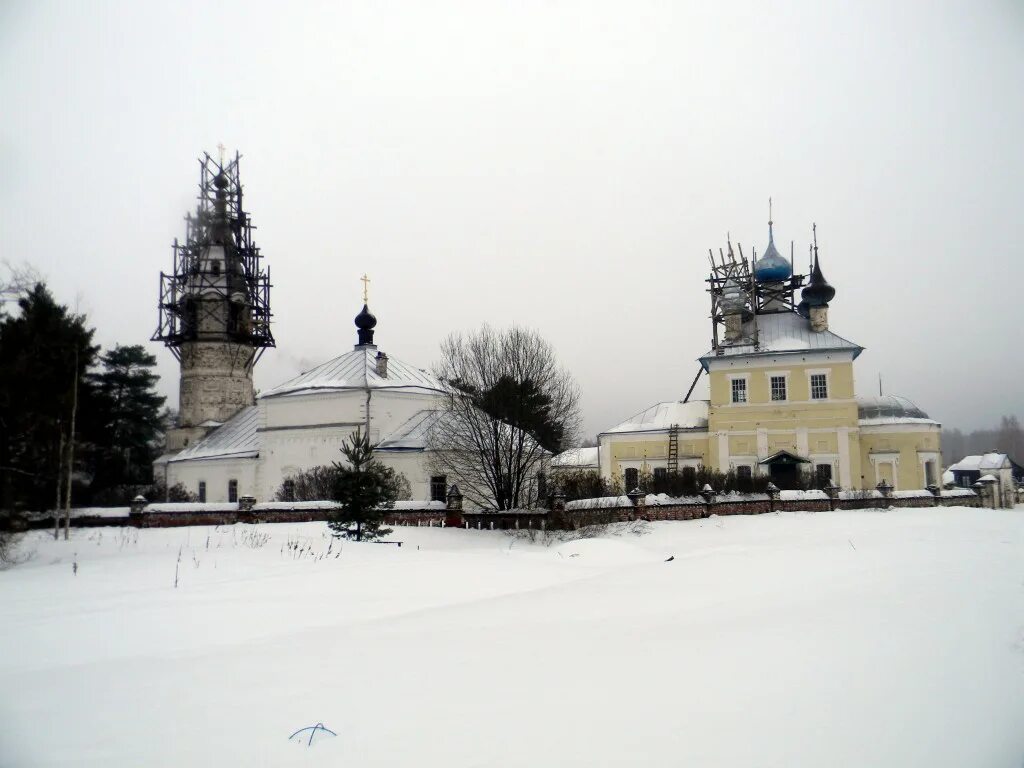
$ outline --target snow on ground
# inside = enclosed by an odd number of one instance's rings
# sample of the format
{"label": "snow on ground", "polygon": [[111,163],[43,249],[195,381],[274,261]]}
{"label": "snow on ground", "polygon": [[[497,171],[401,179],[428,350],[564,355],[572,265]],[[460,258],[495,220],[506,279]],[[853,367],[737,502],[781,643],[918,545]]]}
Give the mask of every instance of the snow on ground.
{"label": "snow on ground", "polygon": [[[32,532],[21,548],[36,552],[30,561],[0,573],[0,766],[336,766],[929,766],[1021,766],[1024,753],[1024,514],[1019,510],[939,509],[794,513],[651,524],[646,534],[547,544],[481,531],[399,527],[391,537],[405,546],[329,542],[324,523],[165,529],[79,529],[67,543]],[[306,747],[288,739],[291,732],[321,722],[339,734]]]}

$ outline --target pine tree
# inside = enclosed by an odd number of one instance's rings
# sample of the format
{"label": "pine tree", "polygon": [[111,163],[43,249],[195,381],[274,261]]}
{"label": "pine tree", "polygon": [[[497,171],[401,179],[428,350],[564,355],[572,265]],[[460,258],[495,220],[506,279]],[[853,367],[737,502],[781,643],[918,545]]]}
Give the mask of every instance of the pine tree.
{"label": "pine tree", "polygon": [[97,411],[92,415],[98,426],[93,491],[101,493],[109,489],[124,488],[147,484],[152,481],[152,462],[164,427],[161,412],[165,399],[154,390],[159,377],[153,372],[157,359],[140,345],[118,346],[100,356],[102,370],[91,377],[97,393]]}
{"label": "pine tree", "polygon": [[401,476],[392,469],[385,466],[373,458],[373,448],[368,437],[356,431],[340,447],[346,463],[334,462],[335,478],[332,497],[342,506],[331,518],[329,525],[335,536],[343,537],[360,541],[377,539],[390,534],[392,530],[381,526],[388,510],[392,508],[401,491]]}

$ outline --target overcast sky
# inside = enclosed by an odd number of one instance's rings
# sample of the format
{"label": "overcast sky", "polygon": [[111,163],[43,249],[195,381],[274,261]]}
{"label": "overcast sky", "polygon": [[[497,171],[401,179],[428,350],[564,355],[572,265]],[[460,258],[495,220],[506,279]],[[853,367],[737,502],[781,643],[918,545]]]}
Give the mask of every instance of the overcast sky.
{"label": "overcast sky", "polygon": [[1024,416],[1022,332],[1024,176],[1024,2],[488,3],[4,2],[0,5],[0,258],[36,265],[59,298],[87,312],[103,345],[144,343],[158,355],[164,393],[177,404],[177,368],[169,351],[154,343],[158,273],[171,267],[171,241],[184,235],[183,215],[194,205],[198,155],[222,143],[241,152],[246,204],[271,271],[276,348],[256,368],[256,387],[269,387],[351,348],[364,271],[369,273],[380,348],[421,368],[434,364],[443,335],[483,324],[532,326],[551,341],[582,387],[586,432],[593,435],[657,401],[683,397],[710,342],[706,252],[731,237],[761,252],[767,241],[767,199],[773,197],[776,241],[804,261],[813,221],[817,222],[823,271],[838,291],[830,312],[831,329],[867,348],[856,367],[858,393],[877,393],[879,371],[887,393],[905,394],[948,427],[991,426],[1004,412]]}

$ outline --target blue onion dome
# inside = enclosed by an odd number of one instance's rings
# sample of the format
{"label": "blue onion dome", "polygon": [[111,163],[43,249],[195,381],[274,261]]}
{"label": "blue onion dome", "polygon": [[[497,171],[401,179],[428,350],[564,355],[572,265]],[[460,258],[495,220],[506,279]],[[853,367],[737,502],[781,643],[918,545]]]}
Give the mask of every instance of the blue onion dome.
{"label": "blue onion dome", "polygon": [[368,311],[368,307],[365,303],[360,313],[355,317],[354,321],[357,328],[361,330],[370,330],[376,327],[377,321],[376,317]]}
{"label": "blue onion dome", "polygon": [[773,242],[772,223],[769,221],[769,243],[764,253],[754,264],[753,269],[755,279],[759,282],[780,282],[789,279],[793,273],[790,262],[779,254]]}
{"label": "blue onion dome", "polygon": [[801,295],[803,300],[800,304],[805,304],[809,307],[818,306],[826,306],[835,296],[835,288],[828,283],[822,273],[818,259],[817,252],[815,252],[814,262],[809,283],[803,290]]}

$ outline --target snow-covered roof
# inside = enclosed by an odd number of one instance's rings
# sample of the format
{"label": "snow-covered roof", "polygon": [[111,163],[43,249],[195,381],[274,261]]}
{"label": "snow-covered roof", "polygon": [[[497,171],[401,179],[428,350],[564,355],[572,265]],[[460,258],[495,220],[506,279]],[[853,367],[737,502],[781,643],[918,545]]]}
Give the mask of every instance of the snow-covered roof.
{"label": "snow-covered roof", "polygon": [[935,423],[925,412],[909,399],[898,395],[885,395],[883,396],[860,396],[856,398],[858,409],[858,414],[861,424],[869,423]]}
{"label": "snow-covered roof", "polygon": [[168,459],[172,463],[190,460],[207,459],[255,457],[259,452],[258,406],[249,406],[242,409],[221,426],[216,428],[201,440]]}
{"label": "snow-covered roof", "polygon": [[418,368],[393,357],[388,357],[387,377],[378,376],[376,363],[377,347],[372,345],[362,345],[320,365],[260,394],[261,398],[275,397],[317,391],[333,391],[349,389],[384,389],[444,392],[444,386],[441,381],[426,370]]}
{"label": "snow-covered roof", "polygon": [[631,417],[627,420],[603,432],[602,434],[661,431],[667,430],[674,425],[678,425],[681,429],[707,429],[709,404],[706,400],[686,401],[670,401],[659,403]]}
{"label": "snow-covered roof", "polygon": [[434,425],[443,412],[439,410],[421,410],[416,413],[394,431],[382,439],[377,446],[377,450],[384,451],[393,451],[424,450],[427,445],[427,439],[430,428]]}
{"label": "snow-covered roof", "polygon": [[597,467],[599,459],[598,454],[599,449],[596,447],[581,447],[567,450],[554,456],[551,461],[552,468],[560,468],[567,469],[574,468]]}
{"label": "snow-covered roof", "polygon": [[753,343],[754,319],[743,324],[743,339],[745,343],[729,345],[722,344],[717,352],[713,349],[699,359],[706,371],[710,361],[718,358],[745,355],[796,353],[812,351],[851,351],[854,359],[863,351],[862,347],[828,330],[820,332],[812,331],[808,320],[794,312],[780,312],[756,315],[756,325],[759,344],[756,350]]}
{"label": "snow-covered roof", "polygon": [[950,471],[984,471],[1001,469],[1011,466],[1008,457],[1005,453],[990,452],[982,455],[970,455],[965,457],[960,461],[952,465],[947,469]]}

